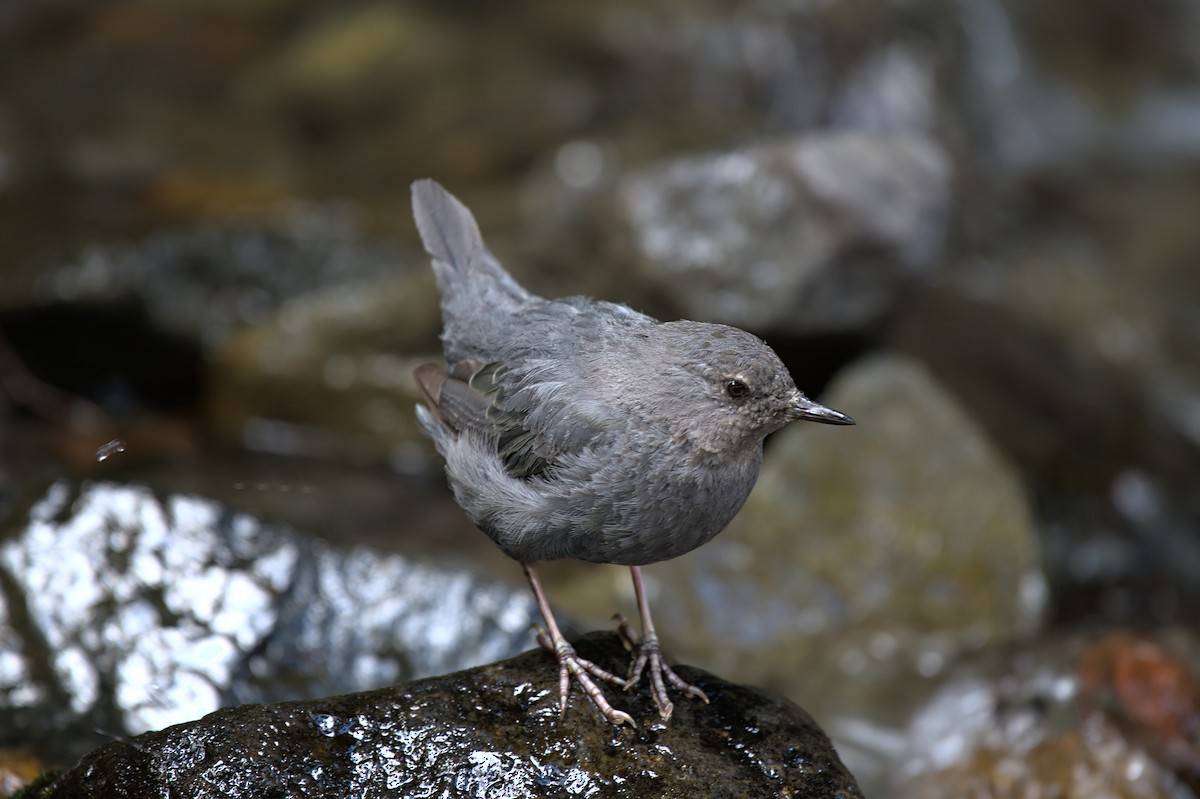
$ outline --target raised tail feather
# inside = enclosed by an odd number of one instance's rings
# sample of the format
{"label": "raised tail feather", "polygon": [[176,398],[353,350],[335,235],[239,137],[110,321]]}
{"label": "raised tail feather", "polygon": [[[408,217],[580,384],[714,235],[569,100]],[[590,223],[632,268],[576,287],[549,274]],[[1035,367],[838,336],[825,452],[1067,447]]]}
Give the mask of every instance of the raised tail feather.
{"label": "raised tail feather", "polygon": [[537,298],[519,285],[504,269],[486,247],[474,217],[464,205],[434,180],[423,179],[412,184],[414,218],[425,249],[433,258],[443,310],[449,324],[454,316],[490,308],[521,306]]}

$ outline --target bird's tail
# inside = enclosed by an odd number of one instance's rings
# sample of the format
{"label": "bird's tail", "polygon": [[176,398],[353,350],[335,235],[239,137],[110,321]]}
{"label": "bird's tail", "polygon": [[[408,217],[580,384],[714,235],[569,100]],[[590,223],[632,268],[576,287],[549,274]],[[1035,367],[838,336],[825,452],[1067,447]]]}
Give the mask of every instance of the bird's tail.
{"label": "bird's tail", "polygon": [[519,285],[487,249],[472,213],[457,199],[434,180],[424,179],[412,183],[413,212],[417,227],[425,248],[432,257],[440,295],[444,319],[448,333],[458,320],[482,313],[516,309],[537,298]]}

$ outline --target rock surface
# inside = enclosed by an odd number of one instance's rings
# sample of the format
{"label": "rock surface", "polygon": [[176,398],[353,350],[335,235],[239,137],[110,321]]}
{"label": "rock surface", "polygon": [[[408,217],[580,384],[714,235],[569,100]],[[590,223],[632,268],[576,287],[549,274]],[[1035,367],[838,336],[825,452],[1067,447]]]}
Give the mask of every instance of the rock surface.
{"label": "rock surface", "polygon": [[931,140],[918,137],[829,133],[701,157],[683,158],[626,176],[617,187],[618,237],[625,237],[641,278],[668,293],[685,318],[719,321],[746,328],[805,335],[872,331],[896,314],[918,280],[933,267],[947,223],[951,170],[944,151]]}
{"label": "rock surface", "polygon": [[892,776],[897,779],[896,799],[937,799],[966,796],[1011,797],[1052,796],[1068,799],[1095,797],[1158,799],[1194,797],[1200,783],[1200,642],[1193,632],[1181,628],[1150,633],[1119,629],[1098,634],[1046,637],[1001,657],[978,658],[954,668],[936,694],[914,714],[903,737],[907,745],[895,760]]}
{"label": "rock surface", "polygon": [[[730,684],[697,669],[680,668],[681,675],[706,691],[712,702],[678,701],[673,719],[661,723],[645,686],[630,695],[609,691],[617,706],[639,719],[639,729],[615,728],[601,721],[577,691],[564,719],[557,712],[557,666],[547,653],[537,650],[497,664],[368,693],[299,702],[226,708],[194,722],[108,744],[87,756],[41,795],[44,799],[122,796],[131,799],[169,795],[194,797],[328,796],[561,797],[798,797],[852,799],[862,795],[822,731],[802,709],[760,691]],[[622,671],[628,657],[615,633],[578,639],[580,653],[609,669]]]}

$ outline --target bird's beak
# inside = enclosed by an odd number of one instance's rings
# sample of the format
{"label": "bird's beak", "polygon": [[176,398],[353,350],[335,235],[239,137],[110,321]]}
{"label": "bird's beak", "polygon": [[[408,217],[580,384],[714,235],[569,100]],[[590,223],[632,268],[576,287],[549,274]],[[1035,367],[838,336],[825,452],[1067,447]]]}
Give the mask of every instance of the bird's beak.
{"label": "bird's beak", "polygon": [[854,425],[855,421],[847,415],[822,405],[808,398],[801,393],[797,391],[790,404],[789,413],[792,418],[798,420],[804,420],[835,425]]}

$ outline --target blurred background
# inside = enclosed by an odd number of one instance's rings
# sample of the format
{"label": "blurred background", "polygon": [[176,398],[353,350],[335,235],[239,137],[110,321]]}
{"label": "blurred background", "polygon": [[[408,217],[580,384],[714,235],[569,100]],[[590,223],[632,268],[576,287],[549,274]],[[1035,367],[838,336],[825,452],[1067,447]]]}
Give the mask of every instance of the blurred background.
{"label": "blurred background", "polygon": [[[436,457],[414,428],[411,367],[439,353],[434,282],[411,221],[409,182],[433,176],[472,208],[493,251],[531,291],[619,300],[659,317],[723,321],[758,332],[784,357],[802,390],[857,418],[857,428],[790,427],[769,441],[762,479],[741,517],[708,547],[648,570],[660,635],[678,660],[782,693],[814,714],[872,796],[1097,796],[1192,796],[1200,784],[1200,699],[1196,631],[1200,592],[1200,4],[1193,0],[746,0],[742,2],[382,2],[378,0],[6,0],[0,6],[0,521],[0,774],[60,765],[109,739],[199,716],[219,705],[354,690],[479,663],[533,646],[520,574],[452,504]],[[545,570],[552,602],[582,630],[609,626],[613,609],[632,610],[626,571],[612,567],[556,563]]]}

